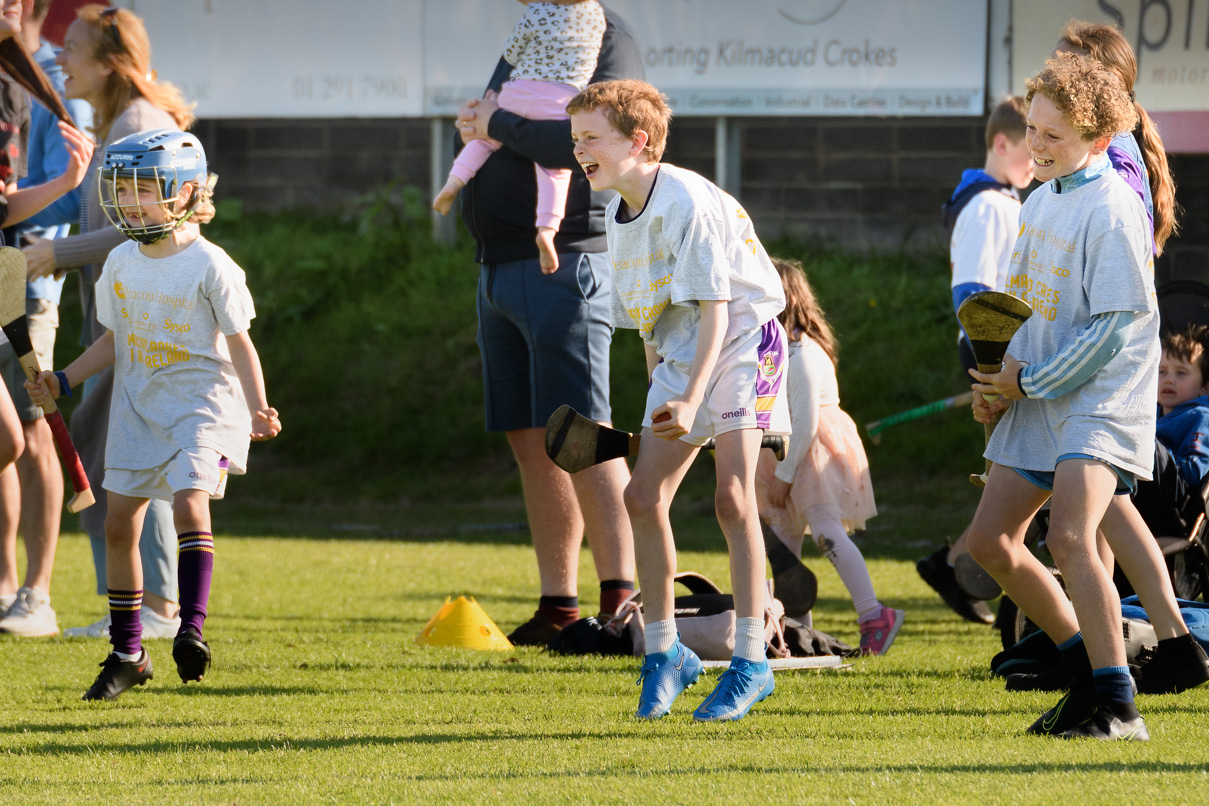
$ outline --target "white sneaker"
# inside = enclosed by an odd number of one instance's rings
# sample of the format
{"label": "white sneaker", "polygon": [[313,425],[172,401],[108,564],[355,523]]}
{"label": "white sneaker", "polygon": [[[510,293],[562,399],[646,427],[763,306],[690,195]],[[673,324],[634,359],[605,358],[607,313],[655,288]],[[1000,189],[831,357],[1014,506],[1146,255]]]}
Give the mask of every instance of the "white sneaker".
{"label": "white sneaker", "polygon": [[28,587],[22,587],[17,593],[15,601],[0,622],[0,632],[23,637],[52,637],[59,633],[56,615],[50,603],[49,595]]}
{"label": "white sneaker", "polygon": [[10,595],[0,595],[0,620],[4,617],[9,609],[16,602],[16,594]]}
{"label": "white sneaker", "polygon": [[[142,629],[142,637],[148,639],[174,638],[180,629],[181,621],[179,617],[172,619],[166,619],[149,608],[141,608],[140,618]],[[63,632],[64,637],[109,638],[111,621],[110,615],[106,614],[103,618],[88,626],[68,629]]]}

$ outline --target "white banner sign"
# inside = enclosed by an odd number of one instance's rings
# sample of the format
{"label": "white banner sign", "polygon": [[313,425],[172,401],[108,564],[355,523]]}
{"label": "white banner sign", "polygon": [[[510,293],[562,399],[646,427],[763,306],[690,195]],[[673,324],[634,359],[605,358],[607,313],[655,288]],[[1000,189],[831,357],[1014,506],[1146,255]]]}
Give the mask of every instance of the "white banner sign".
{"label": "white banner sign", "polygon": [[[701,0],[605,0],[631,25],[639,41],[649,80],[669,95],[678,115],[911,115],[979,115],[984,111],[987,3],[968,0]],[[453,114],[464,98],[480,95],[501,53],[504,41],[524,11],[520,4],[501,0],[346,0],[336,5],[318,0],[123,0],[147,22],[160,76],[181,86],[202,117],[391,117]]]}

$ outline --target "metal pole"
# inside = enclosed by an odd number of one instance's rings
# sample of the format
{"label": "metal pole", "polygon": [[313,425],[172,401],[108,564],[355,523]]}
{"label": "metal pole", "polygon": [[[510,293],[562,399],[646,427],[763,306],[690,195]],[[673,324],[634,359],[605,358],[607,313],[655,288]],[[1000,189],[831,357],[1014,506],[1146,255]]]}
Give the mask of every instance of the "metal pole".
{"label": "metal pole", "polygon": [[[430,129],[430,176],[430,199],[434,198],[443,187],[454,157],[454,148],[453,144],[454,132],[453,120],[448,118],[432,118]],[[450,215],[442,215],[433,209],[431,213],[433,225],[433,237],[437,242],[452,245],[456,238],[457,213],[451,211]],[[459,210],[459,206],[455,204],[454,211]]]}

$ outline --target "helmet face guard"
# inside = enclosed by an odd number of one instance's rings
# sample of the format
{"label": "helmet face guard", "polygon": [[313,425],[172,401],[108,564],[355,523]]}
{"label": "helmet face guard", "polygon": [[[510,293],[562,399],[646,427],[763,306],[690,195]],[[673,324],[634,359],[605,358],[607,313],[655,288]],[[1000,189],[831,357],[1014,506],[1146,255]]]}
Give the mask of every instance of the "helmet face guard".
{"label": "helmet face guard", "polygon": [[[153,130],[136,133],[115,142],[107,148],[102,165],[98,170],[98,190],[101,207],[111,224],[130,238],[144,244],[153,244],[165,238],[185,223],[192,215],[201,199],[201,190],[207,186],[207,172],[204,152],[195,137],[175,130]],[[137,194],[123,204],[119,204],[119,180],[152,183],[158,193],[156,201],[146,204],[140,203]],[[178,204],[178,196],[183,185],[193,182],[193,191],[183,204]],[[146,214],[152,206],[159,210],[158,222],[150,223]]]}

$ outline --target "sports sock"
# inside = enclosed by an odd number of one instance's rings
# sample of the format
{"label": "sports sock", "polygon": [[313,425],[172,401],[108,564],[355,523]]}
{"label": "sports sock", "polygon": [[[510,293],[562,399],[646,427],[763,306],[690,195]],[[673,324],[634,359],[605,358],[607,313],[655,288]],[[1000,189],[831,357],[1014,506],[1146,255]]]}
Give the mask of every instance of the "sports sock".
{"label": "sports sock", "polygon": [[643,630],[643,634],[645,646],[645,654],[667,653],[678,641],[678,634],[674,618],[666,620],[646,623]]}
{"label": "sports sock", "polygon": [[1121,719],[1134,719],[1139,715],[1134,704],[1132,684],[1128,666],[1112,666],[1094,669],[1092,674],[1095,690],[1096,706],[1108,710]]}
{"label": "sports sock", "polygon": [[755,662],[766,660],[764,621],[763,617],[736,618],[734,656]]}
{"label": "sports sock", "polygon": [[188,532],[179,535],[178,564],[178,573],[180,604],[181,630],[192,629],[201,635],[206,616],[213,569],[213,555],[214,551],[213,536],[210,532]]}
{"label": "sports sock", "polygon": [[859,549],[849,536],[841,521],[834,518],[809,519],[812,536],[821,553],[832,563],[851,597],[860,620],[876,617],[880,612],[880,604],[875,594],[867,566]]}
{"label": "sports sock", "polygon": [[562,628],[576,621],[579,617],[578,596],[544,596],[539,597],[539,605],[537,611],[539,615],[557,627]]}
{"label": "sports sock", "polygon": [[1092,684],[1092,669],[1081,632],[1077,632],[1074,636],[1056,645],[1064,660],[1070,667],[1077,685],[1082,684]]}
{"label": "sports sock", "polygon": [[620,605],[633,593],[635,586],[634,582],[629,580],[602,580],[600,584],[600,613],[610,617],[615,614]]}
{"label": "sports sock", "polygon": [[141,650],[141,640],[142,630],[140,618],[143,595],[143,590],[127,591],[108,589],[108,595],[111,621],[110,628],[110,641],[115,652],[127,655],[137,655]]}

